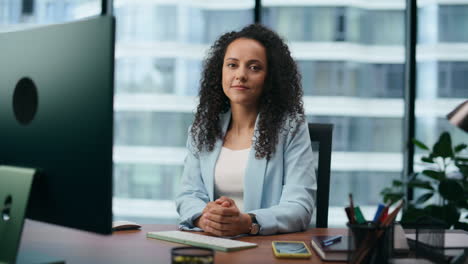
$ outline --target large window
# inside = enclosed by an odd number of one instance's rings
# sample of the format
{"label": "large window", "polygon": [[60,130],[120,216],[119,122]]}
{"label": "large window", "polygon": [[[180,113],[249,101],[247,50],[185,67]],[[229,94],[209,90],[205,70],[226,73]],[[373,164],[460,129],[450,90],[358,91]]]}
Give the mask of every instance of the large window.
{"label": "large window", "polygon": [[[466,133],[448,123],[445,116],[460,103],[468,98],[468,51],[468,35],[464,29],[468,22],[468,1],[461,1],[451,4],[434,2],[418,1],[419,16],[418,21],[417,72],[416,127],[416,137],[431,146],[435,142],[442,131],[450,131],[455,145],[466,141]],[[416,155],[414,163],[419,164],[419,159]]]}
{"label": "large window", "polygon": [[0,0],[0,31],[11,31],[32,26],[42,25],[70,21],[85,17],[96,15],[100,13],[101,4],[99,0],[35,0],[24,1],[14,0]]}
{"label": "large window", "polygon": [[439,42],[468,42],[468,35],[463,29],[468,27],[468,2],[465,1],[465,3],[448,5],[444,4],[437,5],[439,11],[437,17],[432,17],[433,21],[438,18],[439,36]]}
{"label": "large window", "polygon": [[[432,147],[442,132],[447,130],[451,135],[453,145],[467,142],[466,133],[448,122],[445,116],[460,103],[468,98],[468,47],[468,36],[464,29],[468,24],[468,1],[456,1],[452,3],[440,1],[429,2],[425,1],[418,1],[418,24],[417,67],[417,95],[415,108],[416,116],[415,132],[418,139]],[[428,165],[423,163],[419,160],[423,153],[417,148],[414,158],[415,171],[422,171]],[[416,189],[414,199],[419,197],[421,190]],[[434,197],[428,202],[436,202],[439,197]]]}
{"label": "large window", "polygon": [[288,40],[293,55],[298,62],[303,78],[302,83],[305,96],[305,107],[309,122],[334,123],[330,205],[329,225],[334,226],[343,226],[346,221],[343,206],[346,202],[348,193],[353,193],[357,204],[361,205],[369,216],[381,200],[379,193],[383,186],[390,184],[393,179],[401,177],[402,161],[402,130],[404,78],[404,11],[405,6],[403,1],[381,1],[377,4],[365,1],[356,6],[351,2],[347,5],[326,4],[312,0],[290,3],[286,1],[263,1],[264,22]]}
{"label": "large window", "polygon": [[468,60],[463,62],[455,61],[439,61],[438,64],[438,87],[439,85],[438,94],[439,97],[454,98],[466,98],[468,94],[468,89],[466,85],[468,81]]}
{"label": "large window", "polygon": [[285,36],[290,41],[321,41],[326,42],[335,40],[335,31],[337,20],[337,10],[329,7],[312,7],[290,6],[266,6],[263,10],[263,23],[268,25],[276,30],[281,35]]}
{"label": "large window", "polygon": [[404,80],[404,64],[380,63],[366,63],[346,61],[300,60],[300,57],[298,60],[299,67],[302,73],[302,84],[305,96],[342,96],[376,98],[402,98],[403,94]]}
{"label": "large window", "polygon": [[160,222],[175,223],[177,217],[174,200],[179,189],[179,181],[182,174],[188,128],[193,120],[193,115],[196,105],[203,60],[210,45],[222,34],[228,31],[237,30],[253,22],[254,0],[250,1],[219,1],[211,2],[197,1],[192,3],[187,1],[116,1],[114,5],[117,22],[115,120],[114,176],[115,180],[114,205],[114,213],[117,218],[134,219],[140,222]]}
{"label": "large window", "polygon": [[[405,0],[358,1],[328,1],[308,0],[294,1],[262,0],[261,22],[277,31],[287,42],[303,76],[304,100],[308,122],[334,123],[330,207],[330,226],[343,226],[346,220],[343,209],[348,192],[354,193],[356,201],[370,218],[381,198],[379,192],[393,180],[402,176],[403,125]],[[253,22],[255,0],[231,1],[139,1],[123,0],[114,2],[114,10],[117,20],[115,75],[114,217],[142,222],[160,222],[175,223],[177,216],[174,203],[184,162],[187,133],[196,106],[202,62],[210,45],[222,33],[238,29]],[[468,26],[468,1],[421,1],[419,7],[416,124],[416,137],[427,143],[434,142],[442,130],[451,130],[455,142],[462,142],[464,134],[446,122],[443,116],[468,96],[468,45],[468,35],[464,31]],[[0,31],[9,31],[31,26],[69,21],[100,14],[100,0],[0,0]]]}
{"label": "large window", "polygon": [[[115,123],[114,156],[114,217],[141,222],[160,222],[175,223],[177,217],[174,202],[182,172],[188,128],[192,121],[196,105],[202,62],[210,45],[222,34],[228,31],[237,30],[253,22],[254,0],[233,1],[135,1],[114,1],[114,11],[117,21],[115,59]],[[0,0],[0,31],[9,31],[38,25],[65,22],[100,14],[101,0],[35,0],[28,1]]]}

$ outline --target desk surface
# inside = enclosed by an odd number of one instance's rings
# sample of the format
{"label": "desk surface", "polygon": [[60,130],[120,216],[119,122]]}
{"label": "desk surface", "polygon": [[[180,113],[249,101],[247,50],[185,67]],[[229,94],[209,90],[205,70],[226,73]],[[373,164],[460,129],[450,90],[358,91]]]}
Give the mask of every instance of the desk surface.
{"label": "desk surface", "polygon": [[[35,251],[66,260],[66,263],[93,263],[97,264],[104,263],[171,263],[170,254],[170,249],[182,245],[175,243],[167,242],[154,239],[146,238],[146,232],[153,231],[176,230],[176,225],[159,225],[153,224],[143,225],[142,230],[122,231],[116,232],[110,236],[103,236],[29,220],[27,220],[23,231],[20,250]],[[346,229],[310,229],[304,232],[269,236],[242,237],[238,240],[257,243],[259,247],[228,253],[216,251],[215,256],[215,263],[322,263],[321,259],[310,247],[310,237],[314,235],[327,235],[346,234]],[[308,259],[275,259],[270,243],[275,240],[294,240],[305,241],[312,252],[312,257]],[[325,262],[331,264],[335,262]]]}

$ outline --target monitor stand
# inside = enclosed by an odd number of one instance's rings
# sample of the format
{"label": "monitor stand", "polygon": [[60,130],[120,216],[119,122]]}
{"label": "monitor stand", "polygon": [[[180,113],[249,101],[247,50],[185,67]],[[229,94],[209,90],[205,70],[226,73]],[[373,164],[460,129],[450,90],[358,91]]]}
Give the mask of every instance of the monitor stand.
{"label": "monitor stand", "polygon": [[30,193],[34,178],[37,177],[37,172],[35,169],[6,166],[0,166],[0,255],[0,263],[66,263],[63,261],[59,261],[47,258],[39,254],[34,253],[30,254],[26,252],[22,252],[21,257],[17,258],[26,212]]}

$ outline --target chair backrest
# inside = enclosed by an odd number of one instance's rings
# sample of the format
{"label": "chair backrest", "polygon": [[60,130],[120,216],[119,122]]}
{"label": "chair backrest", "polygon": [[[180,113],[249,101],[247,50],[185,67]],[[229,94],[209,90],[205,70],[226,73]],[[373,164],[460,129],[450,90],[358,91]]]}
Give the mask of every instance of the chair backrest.
{"label": "chair backrest", "polygon": [[330,187],[330,172],[331,162],[332,142],[333,124],[329,124],[309,123],[308,125],[310,137],[314,154],[314,164],[317,180],[316,207],[316,221],[315,226],[319,228],[327,228],[328,226],[329,193]]}

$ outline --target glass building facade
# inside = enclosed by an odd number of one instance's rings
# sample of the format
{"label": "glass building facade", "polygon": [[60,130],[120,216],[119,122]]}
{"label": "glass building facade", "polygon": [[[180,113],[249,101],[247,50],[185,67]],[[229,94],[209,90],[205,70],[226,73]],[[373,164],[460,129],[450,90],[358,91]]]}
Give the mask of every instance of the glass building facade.
{"label": "glass building facade", "polygon": [[[278,32],[287,42],[303,76],[304,102],[308,122],[334,123],[329,225],[342,227],[346,220],[343,208],[348,193],[353,192],[356,201],[370,217],[381,198],[379,192],[393,180],[402,177],[403,151],[404,78],[405,0],[370,0],[344,1],[302,0],[296,1],[262,0],[261,22]],[[117,19],[115,69],[114,217],[143,222],[175,223],[177,217],[174,202],[183,168],[188,127],[193,120],[203,59],[214,40],[224,32],[240,29],[254,21],[254,0],[236,1],[222,1],[114,0],[114,12]],[[464,30],[468,25],[468,1],[422,1],[418,1],[418,28],[417,71],[416,138],[431,144],[443,130],[450,130],[456,142],[467,141],[462,132],[448,124],[443,116],[468,97],[468,35]],[[25,27],[76,20],[100,13],[100,1],[90,0],[0,0],[0,31],[18,30]]]}

